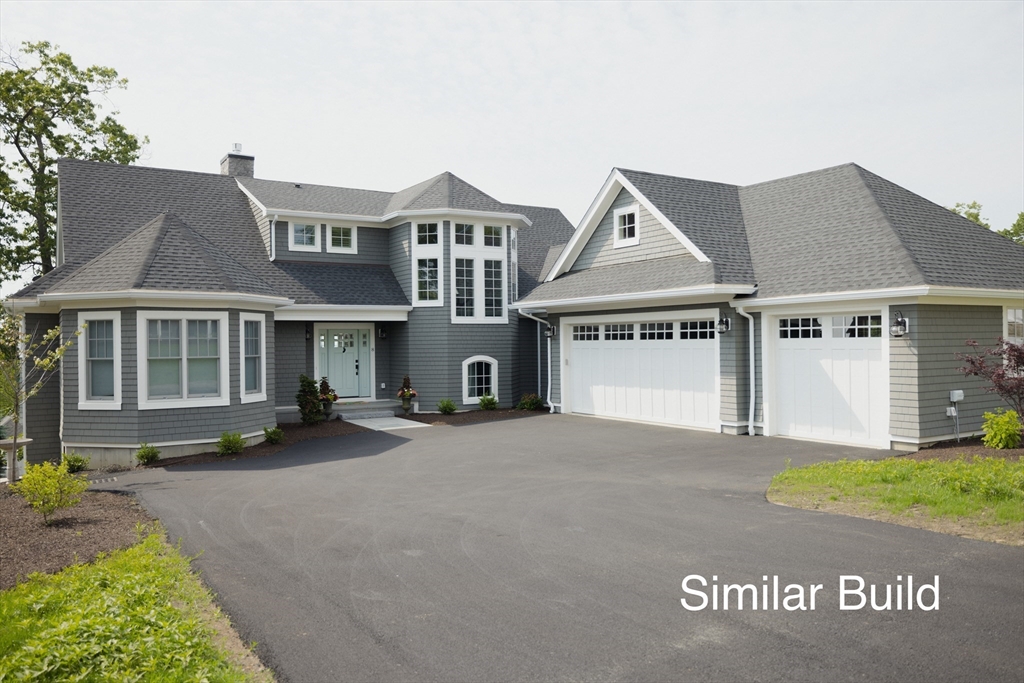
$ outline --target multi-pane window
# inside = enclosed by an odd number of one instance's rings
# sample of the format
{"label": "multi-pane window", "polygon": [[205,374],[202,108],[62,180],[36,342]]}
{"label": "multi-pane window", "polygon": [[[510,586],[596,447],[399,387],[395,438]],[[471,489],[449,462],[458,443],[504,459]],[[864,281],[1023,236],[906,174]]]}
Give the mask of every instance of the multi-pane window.
{"label": "multi-pane window", "polygon": [[466,381],[467,385],[467,396],[471,398],[478,398],[487,395],[494,395],[492,380],[492,364],[485,361],[476,361],[468,364]]}
{"label": "multi-pane window", "polygon": [[640,340],[669,340],[673,339],[674,323],[670,322],[660,322],[656,323],[640,323]]}
{"label": "multi-pane window", "polygon": [[434,301],[438,300],[439,292],[439,283],[438,262],[437,258],[417,259],[417,297],[419,301]]}
{"label": "multi-pane window", "polygon": [[502,246],[502,228],[499,226],[484,226],[484,245],[498,247]]}
{"label": "multi-pane window", "polygon": [[1024,344],[1024,309],[1019,308],[1015,309],[1009,308],[1007,311],[1007,325],[1006,340],[1018,344]]}
{"label": "multi-pane window", "polygon": [[86,360],[87,368],[87,399],[92,400],[113,400],[115,396],[114,377],[114,320],[93,320],[88,323],[86,334],[87,340]]}
{"label": "multi-pane window", "polygon": [[261,325],[260,321],[246,320],[244,324],[244,339],[243,343],[244,361],[244,391],[249,394],[258,393],[262,390],[262,381],[261,372],[262,362]]}
{"label": "multi-pane window", "polygon": [[293,223],[293,245],[298,246],[307,246],[312,247],[316,245],[316,240],[317,226],[313,224]]}
{"label": "multi-pane window", "polygon": [[628,212],[617,215],[617,239],[620,241],[631,240],[636,237],[636,212]]}
{"label": "multi-pane window", "polygon": [[182,398],[181,375],[181,339],[180,320],[148,320],[148,399]]}
{"label": "multi-pane window", "polygon": [[701,321],[684,321],[679,323],[679,337],[681,340],[686,339],[715,339],[715,321],[711,320],[703,320]]}
{"label": "multi-pane window", "polygon": [[353,245],[353,228],[342,226],[331,226],[331,247],[337,249],[352,249]]}
{"label": "multi-pane window", "polygon": [[630,340],[634,339],[634,324],[607,324],[605,327],[605,341],[626,340]]}
{"label": "multi-pane window", "polygon": [[857,315],[855,316],[832,316],[832,338],[882,337],[882,326],[881,315]]}
{"label": "multi-pane window", "polygon": [[796,318],[780,319],[779,324],[780,328],[779,332],[780,338],[784,339],[809,338],[822,338],[822,331],[821,318],[814,318]]}
{"label": "multi-pane window", "polygon": [[439,243],[438,230],[438,223],[422,223],[417,225],[417,243],[420,245],[433,245]]}
{"label": "multi-pane window", "polygon": [[484,313],[486,317],[502,317],[503,313],[503,260],[484,260]]}
{"label": "multi-pane window", "polygon": [[455,262],[455,294],[456,316],[463,317],[474,317],[474,259],[457,258]]}
{"label": "multi-pane window", "polygon": [[188,397],[202,397],[217,396],[219,392],[219,325],[217,320],[188,320],[187,325],[187,359]]}
{"label": "multi-pane window", "polygon": [[470,246],[474,244],[474,224],[462,224],[456,223],[454,227],[455,243],[459,245],[466,245]]}
{"label": "multi-pane window", "polygon": [[600,327],[597,325],[578,325],[573,327],[573,341],[599,341],[600,337]]}

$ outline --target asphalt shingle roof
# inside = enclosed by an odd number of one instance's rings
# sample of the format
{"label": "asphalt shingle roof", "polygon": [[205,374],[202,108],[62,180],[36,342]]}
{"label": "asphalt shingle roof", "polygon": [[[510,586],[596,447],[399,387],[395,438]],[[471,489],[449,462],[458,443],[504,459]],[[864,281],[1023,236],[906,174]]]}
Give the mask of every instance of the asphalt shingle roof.
{"label": "asphalt shingle roof", "polygon": [[686,255],[604,266],[569,272],[551,281],[539,285],[527,296],[521,298],[520,302],[526,304],[545,301],[555,301],[567,299],[669,290],[707,284],[713,282],[713,267],[711,263],[697,261]]}

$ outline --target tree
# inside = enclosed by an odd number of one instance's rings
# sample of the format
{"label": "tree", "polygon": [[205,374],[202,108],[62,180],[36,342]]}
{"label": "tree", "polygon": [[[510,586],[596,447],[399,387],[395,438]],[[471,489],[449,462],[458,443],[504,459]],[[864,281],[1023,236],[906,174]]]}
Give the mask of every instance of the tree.
{"label": "tree", "polygon": [[996,347],[978,350],[979,344],[973,340],[967,340],[966,345],[974,349],[975,353],[957,353],[956,358],[966,364],[958,370],[966,376],[976,376],[986,379],[989,383],[985,391],[997,394],[1006,401],[1022,420],[1024,420],[1024,346],[999,337]]}
{"label": "tree", "polygon": [[1019,244],[1024,245],[1024,210],[1018,214],[1017,219],[1011,227],[997,232],[1000,234],[1010,239]]}
{"label": "tree", "polygon": [[69,340],[62,343],[60,326],[42,332],[37,329],[30,333],[24,332],[24,316],[4,311],[0,320],[0,351],[5,362],[0,364],[0,393],[2,402],[12,406],[13,440],[9,465],[8,480],[12,483],[17,482],[17,463],[18,441],[20,437],[21,409],[24,402],[38,394],[58,368],[61,359],[83,330],[78,328]]}
{"label": "tree", "polygon": [[128,164],[137,160],[149,138],[134,136],[115,120],[116,111],[100,119],[98,99],[117,89],[126,89],[127,83],[113,68],[97,66],[79,69],[68,54],[47,42],[25,42],[20,52],[0,53],[0,281],[15,280],[28,268],[45,274],[54,268],[57,185],[56,162],[61,157]]}
{"label": "tree", "polygon": [[950,210],[955,213],[966,218],[971,221],[988,229],[990,229],[989,223],[981,217],[982,205],[976,201],[968,203],[959,202]]}

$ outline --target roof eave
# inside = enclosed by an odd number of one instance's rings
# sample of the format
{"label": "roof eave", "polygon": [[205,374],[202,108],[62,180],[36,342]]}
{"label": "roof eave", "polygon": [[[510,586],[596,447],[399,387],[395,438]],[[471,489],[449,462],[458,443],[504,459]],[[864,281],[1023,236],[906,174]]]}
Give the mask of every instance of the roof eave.
{"label": "roof eave", "polygon": [[648,305],[653,301],[681,298],[710,296],[732,296],[744,294],[753,294],[758,288],[754,285],[734,285],[710,284],[683,288],[598,296],[560,299],[522,301],[510,304],[510,308],[518,310],[544,310],[567,307],[586,306],[597,304],[621,304],[634,303]]}
{"label": "roof eave", "polygon": [[855,290],[772,297],[761,299],[746,299],[732,302],[733,307],[755,308],[871,299],[891,299],[933,297],[967,299],[1019,299],[1024,297],[1024,289],[971,288],[927,285],[867,290]]}
{"label": "roof eave", "polygon": [[293,305],[295,300],[284,297],[235,292],[213,292],[203,291],[130,289],[126,290],[90,292],[53,292],[40,294],[24,307],[36,306],[51,303],[106,301],[126,299],[131,300],[164,300],[221,301],[279,306]]}

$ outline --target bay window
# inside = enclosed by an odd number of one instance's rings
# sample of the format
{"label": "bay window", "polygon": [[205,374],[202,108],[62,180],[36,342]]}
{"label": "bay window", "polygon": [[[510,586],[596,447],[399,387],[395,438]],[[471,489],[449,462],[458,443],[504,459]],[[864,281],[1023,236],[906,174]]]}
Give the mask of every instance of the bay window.
{"label": "bay window", "polygon": [[266,341],[266,316],[262,314],[240,312],[239,331],[241,367],[241,378],[240,395],[242,404],[267,400],[266,379],[266,357],[265,353]]}
{"label": "bay window", "polygon": [[228,405],[230,401],[228,390],[228,314],[224,312],[190,311],[140,311],[138,320],[139,380],[139,409],[150,409]]}
{"label": "bay window", "polygon": [[78,339],[78,388],[79,394],[78,409],[83,410],[121,410],[121,311],[89,311],[78,313],[78,328],[86,327]]}

